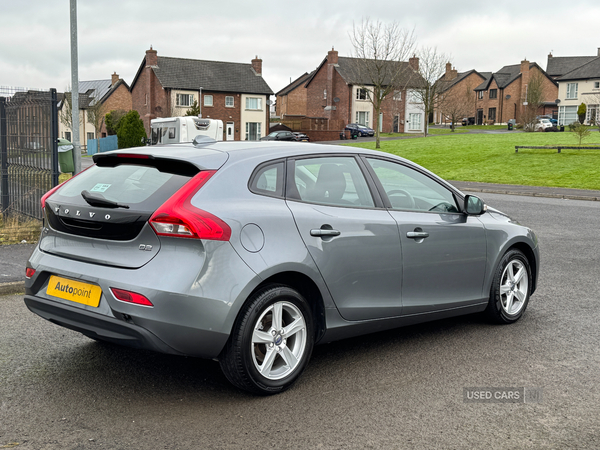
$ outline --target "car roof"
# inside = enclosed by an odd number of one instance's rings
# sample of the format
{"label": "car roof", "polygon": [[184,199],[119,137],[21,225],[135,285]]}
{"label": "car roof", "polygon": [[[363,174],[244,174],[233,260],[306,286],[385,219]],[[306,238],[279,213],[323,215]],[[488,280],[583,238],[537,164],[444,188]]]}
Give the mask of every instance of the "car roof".
{"label": "car roof", "polygon": [[191,143],[170,144],[147,146],[111,151],[94,155],[94,163],[102,158],[114,156],[119,154],[146,155],[156,158],[185,161],[194,165],[202,170],[217,170],[227,162],[236,162],[248,160],[254,164],[282,158],[300,156],[348,154],[361,154],[369,156],[383,157],[405,163],[429,173],[431,172],[415,163],[393,154],[359,147],[300,142],[256,141],[209,141],[196,146]]}

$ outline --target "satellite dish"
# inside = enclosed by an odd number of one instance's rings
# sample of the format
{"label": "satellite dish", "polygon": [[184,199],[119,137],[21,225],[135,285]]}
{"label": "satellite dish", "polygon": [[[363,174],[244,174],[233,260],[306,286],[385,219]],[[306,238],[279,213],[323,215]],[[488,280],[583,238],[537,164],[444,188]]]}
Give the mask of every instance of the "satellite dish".
{"label": "satellite dish", "polygon": [[336,96],[333,100],[335,103],[336,101],[336,103],[340,101],[341,100],[337,97]]}
{"label": "satellite dish", "polygon": [[511,98],[511,96],[510,95],[506,95],[505,99],[506,97],[506,101],[507,100]]}
{"label": "satellite dish", "polygon": [[560,103],[560,99],[556,99],[555,102],[557,104],[559,104]]}
{"label": "satellite dish", "polygon": [[271,100],[267,100],[266,103],[266,104],[270,106],[272,103],[272,101]]}

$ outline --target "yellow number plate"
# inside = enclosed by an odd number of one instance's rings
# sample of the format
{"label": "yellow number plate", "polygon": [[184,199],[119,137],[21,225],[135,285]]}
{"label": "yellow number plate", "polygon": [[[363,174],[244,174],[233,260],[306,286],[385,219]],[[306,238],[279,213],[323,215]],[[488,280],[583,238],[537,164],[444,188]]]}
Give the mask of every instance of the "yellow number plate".
{"label": "yellow number plate", "polygon": [[94,307],[98,307],[102,291],[100,287],[95,285],[85,283],[68,279],[55,276],[51,276],[47,289],[47,294],[63,299],[87,305]]}

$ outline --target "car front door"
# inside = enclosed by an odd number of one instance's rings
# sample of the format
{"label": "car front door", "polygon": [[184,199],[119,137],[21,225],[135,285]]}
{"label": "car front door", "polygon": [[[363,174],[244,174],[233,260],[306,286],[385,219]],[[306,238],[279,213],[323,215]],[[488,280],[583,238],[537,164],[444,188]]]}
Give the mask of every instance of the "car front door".
{"label": "car front door", "polygon": [[378,194],[370,189],[357,157],[336,155],[297,159],[288,161],[287,204],[292,212],[299,232],[312,257],[323,277],[341,315],[347,320],[363,320],[401,315],[402,305],[401,299],[402,259],[400,242],[396,223],[382,204]]}
{"label": "car front door", "polygon": [[485,295],[482,291],[486,264],[486,240],[484,227],[478,217],[468,216],[460,211],[453,192],[425,173],[397,162],[375,158],[365,158],[380,184],[380,189],[390,213],[397,223],[400,234],[403,260],[402,299],[404,315],[423,313],[470,305],[480,302]]}

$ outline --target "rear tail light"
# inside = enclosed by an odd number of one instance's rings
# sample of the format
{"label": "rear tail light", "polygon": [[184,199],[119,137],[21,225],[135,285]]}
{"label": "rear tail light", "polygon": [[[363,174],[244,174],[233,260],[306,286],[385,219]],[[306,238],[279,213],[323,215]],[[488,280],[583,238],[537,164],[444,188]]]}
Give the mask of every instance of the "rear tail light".
{"label": "rear tail light", "polygon": [[111,287],[110,289],[114,296],[119,300],[126,302],[140,305],[153,307],[153,304],[144,296],[140,294],[133,292]]}
{"label": "rear tail light", "polygon": [[228,241],[231,235],[231,229],[226,223],[217,217],[192,205],[191,199],[216,171],[202,171],[195,176],[161,206],[148,221],[158,235],[165,236]]}
{"label": "rear tail light", "polygon": [[28,267],[27,269],[26,267],[26,278],[29,279],[35,274],[36,270]]}

